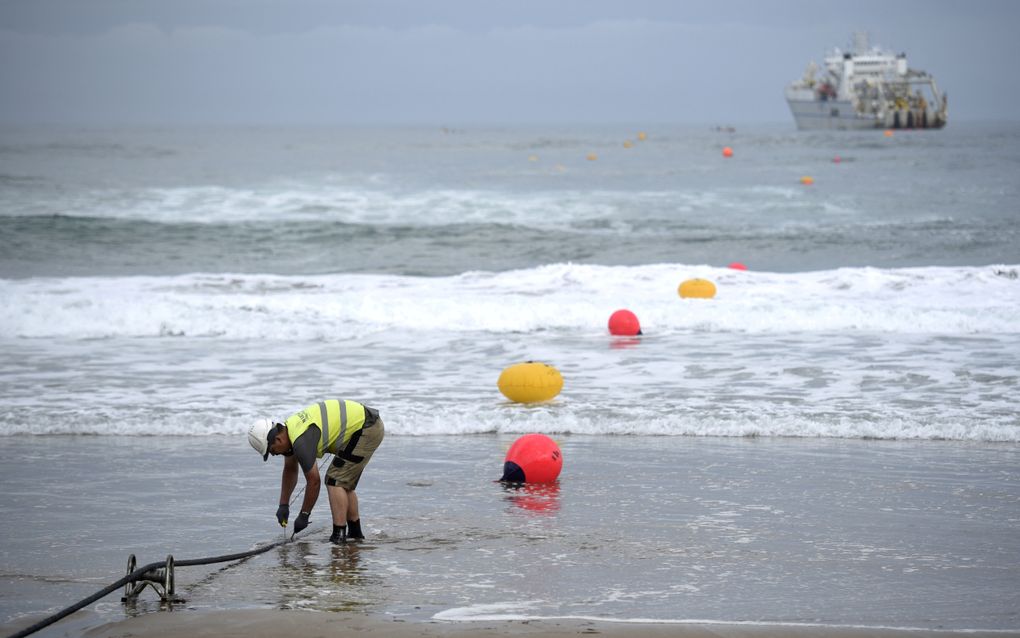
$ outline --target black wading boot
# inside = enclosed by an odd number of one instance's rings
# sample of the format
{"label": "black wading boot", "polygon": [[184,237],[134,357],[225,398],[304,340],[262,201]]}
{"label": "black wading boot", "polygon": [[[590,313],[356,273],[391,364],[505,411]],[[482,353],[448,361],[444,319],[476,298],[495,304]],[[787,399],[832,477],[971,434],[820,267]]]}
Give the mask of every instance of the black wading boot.
{"label": "black wading boot", "polygon": [[330,538],[330,542],[334,544],[346,544],[347,536],[347,530],[346,526],[340,526],[334,525],[332,534]]}
{"label": "black wading boot", "polygon": [[347,525],[348,533],[347,538],[350,540],[364,540],[364,536],[361,528],[360,519],[352,521],[348,520]]}

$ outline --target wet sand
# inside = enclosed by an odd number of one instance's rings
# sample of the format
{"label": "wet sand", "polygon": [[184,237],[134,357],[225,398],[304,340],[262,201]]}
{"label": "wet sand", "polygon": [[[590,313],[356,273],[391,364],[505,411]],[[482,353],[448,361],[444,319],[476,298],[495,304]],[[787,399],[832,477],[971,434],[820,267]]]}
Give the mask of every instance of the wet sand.
{"label": "wet sand", "polygon": [[[1015,523],[1020,513],[1020,449],[1011,444],[562,436],[565,466],[559,485],[510,491],[495,483],[510,436],[390,437],[359,487],[368,541],[339,547],[328,544],[328,506],[322,497],[309,528],[298,540],[246,560],[177,569],[177,592],[186,602],[167,613],[148,589],[131,607],[121,604],[118,592],[41,632],[36,636],[231,635],[331,635],[348,626],[383,635],[709,635],[943,635],[942,629],[989,636],[1020,631],[1020,545]],[[262,462],[242,440],[215,437],[181,438],[44,437],[9,442],[11,456],[58,471],[25,472],[23,463],[0,466],[3,485],[0,561],[0,635],[10,635],[122,578],[128,553],[144,564],[173,554],[177,561],[245,551],[282,537],[274,517],[280,465]]]}

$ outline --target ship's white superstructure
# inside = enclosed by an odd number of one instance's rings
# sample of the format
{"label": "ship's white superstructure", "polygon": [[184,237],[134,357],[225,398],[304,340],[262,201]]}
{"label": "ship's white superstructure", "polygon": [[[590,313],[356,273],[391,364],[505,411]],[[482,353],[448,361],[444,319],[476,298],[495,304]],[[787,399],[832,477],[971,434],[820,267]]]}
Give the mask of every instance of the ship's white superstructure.
{"label": "ship's white superstructure", "polygon": [[823,70],[811,61],[802,78],[786,87],[785,95],[799,129],[942,128],[947,122],[947,95],[939,92],[933,77],[925,72],[909,68],[905,54],[894,54],[869,45],[867,35],[858,33],[851,51],[844,52],[837,48],[826,58]]}

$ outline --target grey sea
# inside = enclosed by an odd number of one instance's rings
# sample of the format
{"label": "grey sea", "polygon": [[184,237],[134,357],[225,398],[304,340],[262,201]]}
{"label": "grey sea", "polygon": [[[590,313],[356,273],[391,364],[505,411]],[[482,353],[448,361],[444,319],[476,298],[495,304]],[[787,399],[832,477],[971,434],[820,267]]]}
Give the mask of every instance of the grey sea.
{"label": "grey sea", "polygon": [[[177,569],[178,612],[293,609],[462,626],[499,620],[583,619],[621,623],[731,624],[790,629],[1020,632],[1020,180],[1020,127],[957,123],[941,131],[798,133],[791,126],[707,127],[79,130],[2,130],[0,137],[0,425],[9,453],[0,470],[0,622],[9,634],[83,599],[124,575],[130,553],[142,564],[245,552],[284,538],[275,520],[281,465],[254,455],[244,434],[257,416],[283,417],[323,398],[354,398],[380,410],[388,434],[359,486],[367,542],[338,547],[328,544],[328,502],[321,496],[305,535],[247,560]],[[565,465],[557,483],[512,488],[496,483],[512,441],[532,431],[548,434],[561,446]],[[150,590],[128,605],[116,593],[39,632],[41,636],[79,635],[169,611]],[[503,368],[529,359],[555,366],[565,381],[551,401],[523,406],[503,398],[495,383]],[[624,307],[639,317],[643,335],[609,335],[608,317]],[[683,298],[677,287],[694,278],[711,280],[717,292],[711,299]]]}

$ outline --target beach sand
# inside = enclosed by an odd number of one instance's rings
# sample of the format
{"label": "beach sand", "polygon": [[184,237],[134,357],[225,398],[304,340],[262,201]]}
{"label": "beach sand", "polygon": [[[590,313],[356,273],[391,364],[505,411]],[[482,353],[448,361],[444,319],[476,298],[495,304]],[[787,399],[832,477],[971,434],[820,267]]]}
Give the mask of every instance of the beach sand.
{"label": "beach sand", "polygon": [[238,638],[267,638],[284,635],[300,636],[304,638],[333,637],[340,635],[383,636],[398,638],[420,638],[436,636],[467,637],[471,636],[486,637],[515,636],[538,638],[557,638],[581,635],[617,636],[623,638],[655,638],[669,636],[692,638],[766,638],[820,636],[832,638],[884,638],[964,635],[975,638],[1016,636],[1020,633],[989,632],[963,633],[927,630],[905,630],[882,628],[854,628],[786,625],[782,626],[722,624],[619,623],[572,619],[531,621],[511,620],[464,623],[434,622],[409,622],[376,618],[362,615],[270,610],[197,612],[179,612],[150,614],[96,628],[84,634],[89,638],[199,638],[203,637]]}

